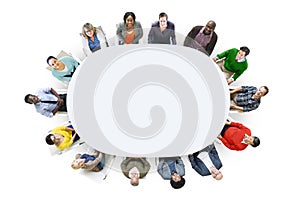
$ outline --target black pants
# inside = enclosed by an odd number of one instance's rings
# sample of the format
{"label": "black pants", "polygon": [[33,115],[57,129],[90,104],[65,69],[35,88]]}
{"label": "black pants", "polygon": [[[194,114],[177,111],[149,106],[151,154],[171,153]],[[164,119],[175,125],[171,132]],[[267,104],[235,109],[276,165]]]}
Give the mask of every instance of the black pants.
{"label": "black pants", "polygon": [[63,99],[64,103],[65,104],[61,106],[59,110],[60,111],[62,111],[67,112],[67,108],[66,104],[67,98],[67,94],[59,94],[60,98]]}
{"label": "black pants", "polygon": [[223,138],[224,136],[224,135],[227,129],[230,128],[230,127],[231,126],[226,124],[223,128],[220,134]]}

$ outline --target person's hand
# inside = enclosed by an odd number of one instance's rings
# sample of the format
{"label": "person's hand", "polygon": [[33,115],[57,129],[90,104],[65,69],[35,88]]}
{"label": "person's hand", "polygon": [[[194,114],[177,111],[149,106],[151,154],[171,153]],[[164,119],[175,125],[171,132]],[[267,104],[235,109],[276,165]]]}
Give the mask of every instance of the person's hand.
{"label": "person's hand", "polygon": [[232,124],[231,123],[231,121],[227,120],[226,120],[225,124],[228,125]]}
{"label": "person's hand", "polygon": [[231,104],[230,105],[230,109],[235,109],[235,105]]}
{"label": "person's hand", "polygon": [[214,57],[213,60],[215,63],[216,63],[218,59],[216,58],[218,57]]}
{"label": "person's hand", "polygon": [[221,140],[222,136],[220,134],[216,137]]}
{"label": "person's hand", "polygon": [[64,104],[64,100],[60,98],[57,100],[59,106],[65,105]]}
{"label": "person's hand", "polygon": [[227,79],[228,86],[229,85],[234,81],[231,79]]}

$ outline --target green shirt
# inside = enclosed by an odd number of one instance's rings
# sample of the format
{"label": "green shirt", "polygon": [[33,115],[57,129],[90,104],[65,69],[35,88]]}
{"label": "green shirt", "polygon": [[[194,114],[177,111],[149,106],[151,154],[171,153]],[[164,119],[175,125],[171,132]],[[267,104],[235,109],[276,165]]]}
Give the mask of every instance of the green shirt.
{"label": "green shirt", "polygon": [[234,73],[233,77],[231,77],[235,80],[247,69],[248,65],[246,58],[245,57],[245,61],[241,62],[238,62],[234,59],[236,59],[236,56],[239,50],[235,48],[232,48],[217,55],[217,58],[220,59],[224,58],[225,56],[224,68],[229,71]]}

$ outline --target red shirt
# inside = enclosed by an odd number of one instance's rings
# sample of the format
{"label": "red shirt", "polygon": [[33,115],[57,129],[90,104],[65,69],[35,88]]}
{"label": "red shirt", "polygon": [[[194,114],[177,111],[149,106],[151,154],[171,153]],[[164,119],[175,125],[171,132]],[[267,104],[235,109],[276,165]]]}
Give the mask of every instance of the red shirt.
{"label": "red shirt", "polygon": [[228,148],[232,150],[236,150],[238,151],[243,150],[249,145],[247,144],[242,143],[243,140],[246,133],[249,136],[251,136],[251,132],[250,129],[242,125],[241,123],[231,122],[230,127],[225,131],[224,135],[225,136],[221,138],[222,143]]}
{"label": "red shirt", "polygon": [[132,32],[129,33],[127,30],[126,33],[125,44],[132,44],[132,40],[133,41],[135,36],[135,32],[133,28]]}

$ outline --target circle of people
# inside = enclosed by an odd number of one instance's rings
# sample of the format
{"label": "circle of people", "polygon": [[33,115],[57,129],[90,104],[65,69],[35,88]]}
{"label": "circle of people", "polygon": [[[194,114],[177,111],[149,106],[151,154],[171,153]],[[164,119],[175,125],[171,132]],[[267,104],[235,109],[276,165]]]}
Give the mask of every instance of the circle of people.
{"label": "circle of people", "polygon": [[[188,155],[188,159],[193,169],[202,176],[210,176],[217,180],[221,180],[224,177],[220,170],[222,164],[215,146],[215,144],[225,145],[228,149],[239,151],[244,150],[248,146],[257,147],[260,143],[258,136],[253,136],[250,129],[241,123],[227,119],[222,130],[213,143],[199,151]],[[238,79],[245,71],[248,67],[247,57],[251,50],[246,46],[229,49],[216,55],[212,59],[219,67],[224,74],[229,85]],[[66,102],[67,98],[67,94],[61,94],[52,88],[39,88],[35,94],[27,94],[25,97],[25,102],[34,105],[37,112],[47,117],[52,117],[61,112],[67,112]],[[261,98],[265,96],[269,90],[267,86],[256,87],[243,85],[238,87],[230,88],[230,112],[249,112],[257,109],[261,102]],[[215,21],[209,20],[206,25],[194,26],[185,38],[183,45],[197,50],[209,56],[211,55],[217,42],[218,37],[215,31],[216,25]],[[169,180],[171,186],[175,189],[182,188],[185,184],[185,166],[182,159],[179,155],[178,157],[162,157],[158,158],[157,171],[164,180]],[[45,138],[46,143],[58,149],[60,153],[77,145],[85,143],[80,141],[80,137],[69,122],[68,123],[57,127],[50,131]],[[62,52],[60,56],[50,56],[46,59],[48,67],[54,77],[65,84],[70,81],[75,70],[80,65],[80,61],[72,56]],[[143,37],[143,28],[133,12],[126,12],[121,23],[117,25],[116,33],[119,45],[132,44],[139,44],[139,40]],[[175,24],[168,20],[168,15],[163,12],[159,14],[158,20],[153,23],[148,35],[148,44],[165,44],[176,45]],[[101,26],[96,27],[89,23],[85,23],[80,34],[82,39],[83,51],[86,57],[97,51],[110,46],[110,45]],[[150,170],[150,164],[146,157],[127,157],[123,159],[120,167],[124,175],[130,179],[131,185],[136,186],[139,184],[139,179],[143,179]],[[105,159],[108,155],[95,149],[93,149],[90,153],[76,154],[75,158],[71,164],[72,169],[81,169],[89,171],[98,172],[107,166]]]}

